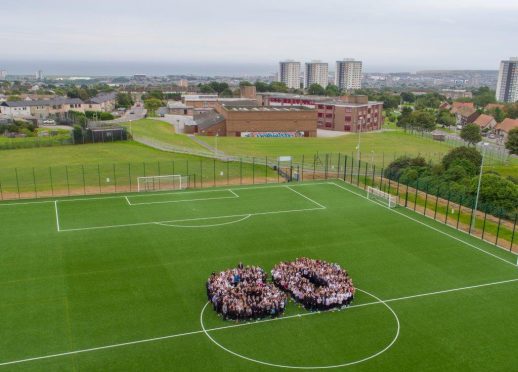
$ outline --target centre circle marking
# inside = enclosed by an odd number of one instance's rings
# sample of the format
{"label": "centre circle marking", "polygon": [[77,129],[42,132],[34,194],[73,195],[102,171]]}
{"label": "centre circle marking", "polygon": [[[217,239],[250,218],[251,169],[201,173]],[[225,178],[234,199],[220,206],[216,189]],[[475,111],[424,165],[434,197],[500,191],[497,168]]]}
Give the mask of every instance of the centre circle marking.
{"label": "centre circle marking", "polygon": [[[397,326],[396,332],[392,340],[381,350],[364,358],[342,364],[319,366],[301,366],[285,365],[267,362],[251,358],[233,351],[220,344],[210,335],[211,329],[206,329],[203,320],[203,316],[206,309],[210,302],[207,302],[202,309],[200,316],[200,325],[205,335],[216,345],[220,348],[233,355],[242,359],[256,363],[273,367],[293,369],[329,369],[349,366],[365,362],[378,356],[385,352],[390,348],[391,348],[398,338],[400,333],[400,322],[396,313],[387,303],[376,296],[362,289],[356,288],[358,290],[376,299],[379,303],[384,305],[392,314],[396,322]],[[220,330],[226,327],[218,327],[213,330]],[[284,318],[275,318],[281,320]]]}

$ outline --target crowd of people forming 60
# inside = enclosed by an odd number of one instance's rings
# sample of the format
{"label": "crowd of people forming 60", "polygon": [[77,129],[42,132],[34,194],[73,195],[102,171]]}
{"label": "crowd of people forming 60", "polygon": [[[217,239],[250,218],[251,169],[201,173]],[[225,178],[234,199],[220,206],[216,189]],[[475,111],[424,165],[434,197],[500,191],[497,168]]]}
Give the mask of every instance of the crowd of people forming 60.
{"label": "crowd of people forming 60", "polygon": [[294,261],[278,263],[271,272],[273,283],[267,283],[267,273],[259,266],[244,266],[240,264],[235,268],[217,273],[212,273],[206,284],[208,298],[216,311],[226,319],[241,320],[262,318],[268,316],[274,317],[283,313],[287,304],[289,294],[297,302],[309,310],[328,310],[334,308],[348,306],[354,298],[355,289],[348,273],[337,264],[324,261],[305,258],[299,258]]}

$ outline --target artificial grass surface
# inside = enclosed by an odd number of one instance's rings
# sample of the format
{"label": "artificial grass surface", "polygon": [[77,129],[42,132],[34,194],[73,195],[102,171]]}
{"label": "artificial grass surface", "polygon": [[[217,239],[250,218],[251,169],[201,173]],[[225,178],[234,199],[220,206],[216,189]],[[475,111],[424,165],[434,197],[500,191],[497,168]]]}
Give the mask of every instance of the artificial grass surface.
{"label": "artificial grass surface", "polygon": [[[225,370],[271,370],[275,368],[242,359],[219,348],[201,331],[200,314],[206,302],[205,282],[210,273],[242,263],[260,265],[268,272],[277,262],[307,256],[339,263],[349,271],[357,287],[387,301],[400,322],[400,333],[393,345],[381,355],[345,369],[362,371],[385,370],[513,370],[518,363],[517,346],[518,269],[514,264],[516,257],[402,208],[392,211],[352,193],[361,192],[338,181],[334,183],[290,184],[292,191],[282,185],[248,188],[232,187],[238,198],[218,199],[229,195],[220,188],[208,201],[207,191],[153,196],[129,195],[130,202],[159,202],[130,206],[123,197],[81,200],[63,199],[57,203],[61,229],[130,224],[134,226],[57,232],[55,202],[16,205],[0,204],[2,250],[0,254],[0,319],[0,370],[184,370],[188,371]],[[347,363],[373,355],[390,344],[397,332],[397,321],[388,308],[366,293],[360,292],[351,308],[338,312],[313,314],[290,304],[284,319],[242,326],[221,320],[209,306],[202,315],[205,328],[240,326],[209,331],[215,341],[236,353],[268,363],[301,366],[320,366]],[[176,337],[6,365],[12,361],[153,338],[172,335]],[[508,280],[517,281],[405,299],[398,298]],[[190,227],[170,227],[149,222],[181,219]],[[221,226],[200,227],[215,223],[215,219],[193,220],[200,217],[234,216],[217,221]],[[254,215],[236,224],[224,224],[248,214]]]}

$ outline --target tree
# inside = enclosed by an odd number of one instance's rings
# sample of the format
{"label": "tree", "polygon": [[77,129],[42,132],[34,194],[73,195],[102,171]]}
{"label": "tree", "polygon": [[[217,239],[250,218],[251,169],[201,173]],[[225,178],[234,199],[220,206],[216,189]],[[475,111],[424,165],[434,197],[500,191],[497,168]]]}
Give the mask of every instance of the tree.
{"label": "tree", "polygon": [[228,88],[226,89],[220,93],[220,97],[225,98],[232,98],[234,96],[232,90],[231,90]]}
{"label": "tree", "polygon": [[[488,204],[493,208],[494,212],[501,208],[505,210],[508,216],[517,209],[518,203],[518,186],[511,181],[504,178],[496,174],[487,173],[482,175],[479,199],[481,204]],[[475,176],[471,182],[470,192],[472,195],[476,195],[478,184],[478,180]]]}
{"label": "tree", "polygon": [[248,81],[242,80],[244,81],[240,81],[239,85],[240,87],[247,86],[253,86],[253,84]]}
{"label": "tree", "polygon": [[402,92],[400,96],[403,101],[404,102],[411,103],[415,102],[416,98],[414,94],[410,92]]}
{"label": "tree", "polygon": [[491,90],[489,87],[485,86],[481,87],[473,92],[473,101],[476,106],[481,107],[485,107],[487,104],[496,102],[495,93],[495,91]]}
{"label": "tree", "polygon": [[493,116],[495,119],[497,123],[499,123],[503,121],[506,117],[506,113],[499,107],[497,107],[494,109],[489,111],[489,114]]}
{"label": "tree", "polygon": [[415,105],[416,109],[421,109],[428,108],[437,109],[445,99],[445,98],[437,93],[429,93],[418,97],[415,101]]}
{"label": "tree", "polygon": [[308,88],[308,94],[313,95],[325,95],[326,93],[325,89],[320,85],[315,83],[316,84],[311,84]]}
{"label": "tree", "polygon": [[506,143],[505,142],[505,147],[512,153],[510,154],[518,155],[518,128],[514,128],[509,131]]}
{"label": "tree", "polygon": [[440,110],[438,113],[437,118],[437,122],[444,127],[447,127],[455,125],[456,121],[456,119],[454,115],[450,112],[447,110]]}
{"label": "tree", "polygon": [[209,83],[209,86],[212,87],[213,90],[219,94],[220,94],[224,91],[229,88],[229,85],[227,83],[223,82],[220,83],[220,82],[213,81]]}
{"label": "tree", "polygon": [[514,119],[518,119],[518,102],[517,102],[513,104],[508,104],[504,109],[505,112],[507,117]]}
{"label": "tree", "polygon": [[266,83],[260,81],[256,81],[255,84],[257,93],[258,92],[268,92],[269,90],[269,85]]}
{"label": "tree", "polygon": [[463,161],[467,161],[473,165],[478,172],[482,162],[482,155],[477,149],[463,146],[452,149],[448,154],[443,157],[442,162],[445,170],[449,169],[452,165],[461,163]]}
{"label": "tree", "polygon": [[333,97],[341,95],[340,94],[340,90],[336,85],[330,84],[325,88],[325,95]]}
{"label": "tree", "polygon": [[149,112],[151,116],[154,116],[157,109],[159,109],[162,105],[163,104],[162,101],[156,98],[149,98],[145,100],[144,101],[144,105],[145,107]]}
{"label": "tree", "polygon": [[465,141],[472,145],[473,145],[481,141],[482,139],[480,128],[478,125],[474,124],[466,124],[462,129],[460,135],[461,138]]}
{"label": "tree", "polygon": [[207,84],[200,84],[198,87],[200,92],[205,94],[216,93],[216,92],[212,86]]}
{"label": "tree", "polygon": [[118,93],[116,99],[116,103],[118,107],[130,108],[134,103],[133,99],[130,93]]}
{"label": "tree", "polygon": [[403,107],[403,108],[397,122],[397,126],[402,127],[406,130],[409,125],[410,127],[410,121],[412,112],[413,112],[412,108],[408,107]]}
{"label": "tree", "polygon": [[434,113],[429,111],[421,110],[415,110],[410,116],[410,123],[412,127],[418,129],[422,131],[433,131],[436,127],[436,119]]}
{"label": "tree", "polygon": [[269,86],[269,90],[272,92],[281,92],[283,93],[288,92],[288,89],[285,83],[273,81]]}

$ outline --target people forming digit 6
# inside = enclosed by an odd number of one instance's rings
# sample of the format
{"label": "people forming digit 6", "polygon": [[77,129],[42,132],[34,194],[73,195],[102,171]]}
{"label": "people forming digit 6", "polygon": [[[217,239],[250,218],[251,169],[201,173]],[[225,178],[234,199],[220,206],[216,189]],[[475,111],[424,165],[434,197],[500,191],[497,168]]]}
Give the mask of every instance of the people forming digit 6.
{"label": "people forming digit 6", "polygon": [[287,295],[272,284],[266,282],[267,275],[262,268],[255,266],[249,266],[243,267],[241,264],[236,268],[212,274],[207,281],[207,295],[215,310],[222,315],[224,319],[243,320],[261,318],[267,316],[276,317],[284,311],[287,300]]}

